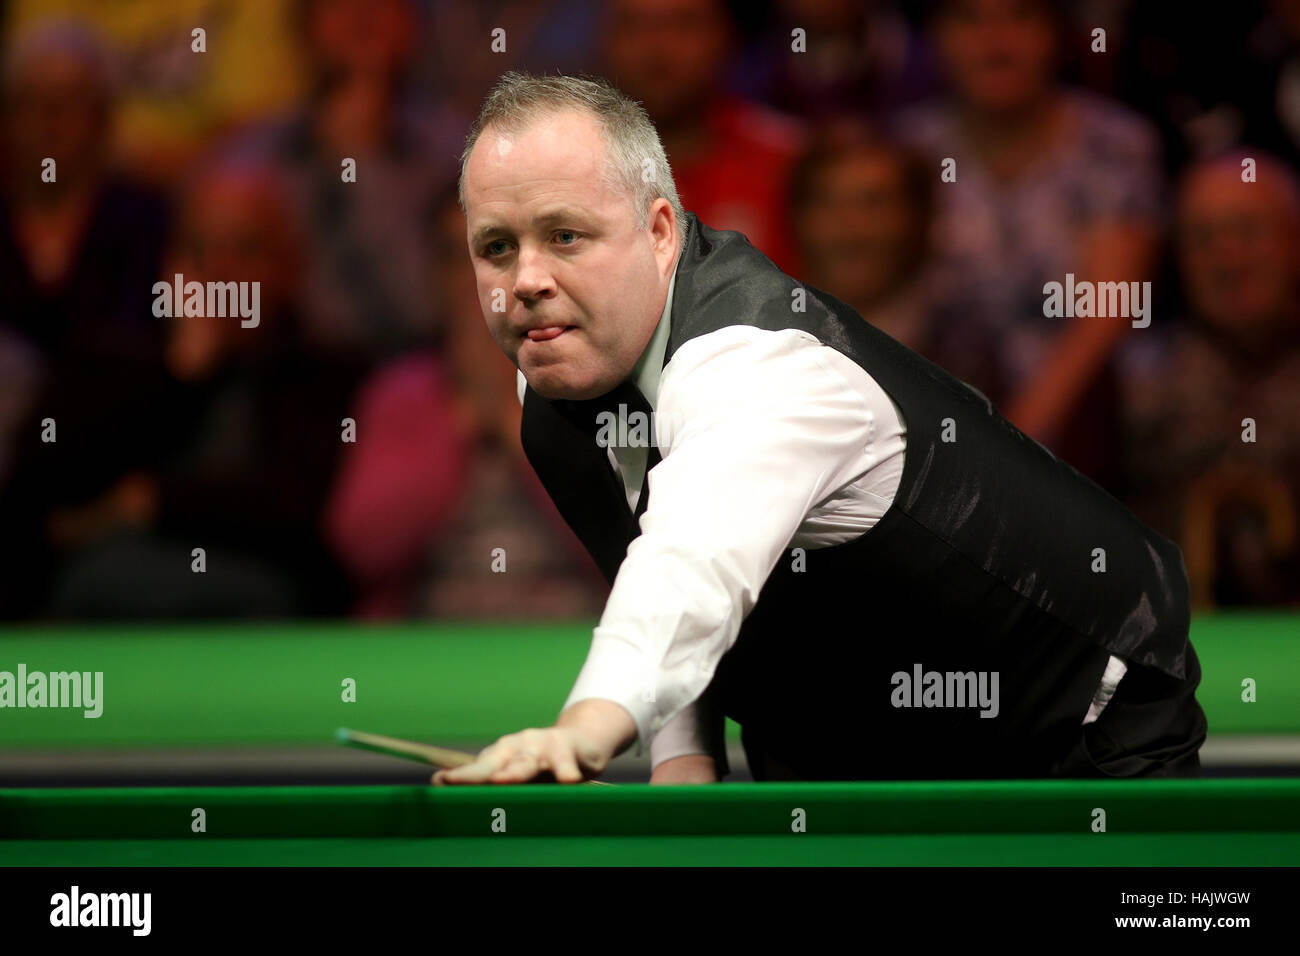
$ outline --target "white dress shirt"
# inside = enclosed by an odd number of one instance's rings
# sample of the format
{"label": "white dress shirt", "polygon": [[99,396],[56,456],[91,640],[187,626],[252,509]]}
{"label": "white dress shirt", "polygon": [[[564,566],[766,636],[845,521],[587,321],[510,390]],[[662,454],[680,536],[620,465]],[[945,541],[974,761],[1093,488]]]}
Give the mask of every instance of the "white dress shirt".
{"label": "white dress shirt", "polygon": [[[770,331],[738,325],[696,337],[682,345],[665,367],[662,363],[670,329],[674,274],[658,327],[631,377],[654,410],[654,433],[663,460],[649,473],[650,499],[594,634],[587,659],[564,706],[589,698],[609,699],[626,707],[638,726],[638,756],[649,742],[652,766],[685,754],[710,753],[724,774],[723,717],[703,694],[778,560],[792,560],[790,548],[817,549],[852,541],[871,528],[891,505],[902,475],[907,434],[900,411],[876,381],[854,361],[801,330]],[[623,482],[630,508],[635,511],[649,454],[647,447],[610,447],[610,463]],[[517,389],[522,403],[526,383],[520,372]]]}

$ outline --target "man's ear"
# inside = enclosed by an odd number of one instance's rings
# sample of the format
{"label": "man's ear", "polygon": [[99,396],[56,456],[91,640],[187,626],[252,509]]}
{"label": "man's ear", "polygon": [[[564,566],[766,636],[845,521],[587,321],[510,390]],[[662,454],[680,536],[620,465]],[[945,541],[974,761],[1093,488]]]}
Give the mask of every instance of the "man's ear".
{"label": "man's ear", "polygon": [[675,259],[680,241],[675,214],[672,206],[666,199],[659,197],[653,201],[649,211],[649,225],[654,253],[663,272],[667,273]]}

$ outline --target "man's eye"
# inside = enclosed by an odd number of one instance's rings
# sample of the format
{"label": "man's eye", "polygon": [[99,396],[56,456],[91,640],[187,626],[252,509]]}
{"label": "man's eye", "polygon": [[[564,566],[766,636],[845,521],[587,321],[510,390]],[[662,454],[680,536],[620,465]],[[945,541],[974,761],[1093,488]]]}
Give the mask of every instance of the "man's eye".
{"label": "man's eye", "polygon": [[483,254],[489,257],[499,254],[497,251],[494,251],[494,247],[504,242],[502,240],[493,240],[485,245],[483,248]]}
{"label": "man's eye", "polygon": [[[572,238],[575,243],[579,235],[575,232],[570,230],[561,230],[554,234],[558,237],[567,236],[573,237]],[[573,242],[561,242],[562,245],[569,245]]]}

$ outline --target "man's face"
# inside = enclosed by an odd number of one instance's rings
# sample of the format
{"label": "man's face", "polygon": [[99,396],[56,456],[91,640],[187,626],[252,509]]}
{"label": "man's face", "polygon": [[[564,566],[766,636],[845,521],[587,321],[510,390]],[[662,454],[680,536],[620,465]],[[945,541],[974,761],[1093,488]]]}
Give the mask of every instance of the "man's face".
{"label": "man's face", "polygon": [[729,43],[728,23],[718,0],[619,0],[607,9],[603,38],[604,56],[608,71],[622,89],[642,103],[661,128],[700,110],[709,100],[719,72],[719,63],[725,61]]}
{"label": "man's face", "polygon": [[860,308],[876,303],[910,279],[923,253],[925,223],[907,194],[902,163],[885,151],[869,149],[850,151],[823,166],[814,177],[806,202],[797,212],[795,226],[805,262],[809,263],[809,282]]}
{"label": "man's face", "polygon": [[546,398],[583,399],[604,395],[629,375],[647,344],[661,313],[676,256],[676,230],[669,204],[661,199],[652,204],[647,225],[639,230],[629,194],[605,183],[606,147],[596,120],[575,110],[543,115],[520,133],[499,135],[492,127],[482,132],[467,163],[465,189],[469,249],[475,272],[480,306],[496,343],[524,374],[532,388]]}
{"label": "man's face", "polygon": [[297,256],[276,183],[252,171],[229,170],[209,173],[189,187],[179,213],[177,235],[162,278],[181,272],[186,281],[259,283],[259,326],[244,329],[239,318],[200,318],[177,316],[170,321],[165,359],[172,374],[182,381],[202,380],[231,355],[263,345],[268,331],[289,299],[297,274]]}
{"label": "man's face", "polygon": [[1178,254],[1187,296],[1192,309],[1202,318],[1242,338],[1265,338],[1279,322],[1290,321],[1300,280],[1300,246],[1296,242],[1297,218],[1284,187],[1274,181],[1267,170],[1261,170],[1257,183],[1242,185],[1239,167],[1219,163],[1192,174],[1184,184],[1178,216]]}
{"label": "man's face", "polygon": [[57,160],[60,183],[79,178],[80,171],[92,165],[103,151],[107,128],[106,105],[90,68],[69,54],[54,54],[30,66],[9,92],[9,137],[17,168],[36,168],[44,157],[53,157]]}
{"label": "man's face", "polygon": [[1018,110],[1033,102],[1052,81],[1055,52],[1055,37],[1052,24],[1040,0],[958,0],[949,6],[937,24],[939,47],[953,83],[962,99],[979,109],[997,113]]}
{"label": "man's face", "polygon": [[262,311],[275,311],[289,296],[295,280],[296,257],[289,231],[285,228],[285,211],[277,196],[275,184],[253,172],[234,171],[213,173],[192,186],[179,214],[178,249],[186,278],[198,281],[243,281],[259,283]]}

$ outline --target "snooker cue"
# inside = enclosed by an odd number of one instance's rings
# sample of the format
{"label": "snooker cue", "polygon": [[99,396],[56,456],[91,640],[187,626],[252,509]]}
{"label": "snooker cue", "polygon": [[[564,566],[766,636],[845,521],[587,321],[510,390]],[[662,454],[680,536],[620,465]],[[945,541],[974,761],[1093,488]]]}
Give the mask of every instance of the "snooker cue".
{"label": "snooker cue", "polygon": [[[339,727],[335,735],[338,742],[363,749],[425,763],[440,769],[450,769],[471,763],[476,760],[475,755],[460,751],[429,745]],[[613,786],[605,782],[592,779],[584,782],[604,786]]]}

